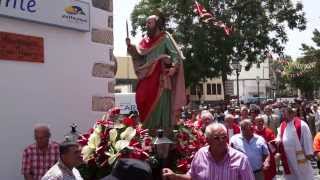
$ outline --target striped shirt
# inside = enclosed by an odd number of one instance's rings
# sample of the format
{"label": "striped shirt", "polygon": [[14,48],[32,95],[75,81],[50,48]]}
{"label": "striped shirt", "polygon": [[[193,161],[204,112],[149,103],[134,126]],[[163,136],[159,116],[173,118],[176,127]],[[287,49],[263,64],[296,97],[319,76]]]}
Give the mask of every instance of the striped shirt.
{"label": "striped shirt", "polygon": [[228,151],[223,160],[217,163],[213,158],[209,150],[209,145],[200,149],[196,154],[191,164],[191,168],[188,173],[192,178],[192,180],[254,180],[254,176],[248,160],[246,156],[242,153],[228,146]]}

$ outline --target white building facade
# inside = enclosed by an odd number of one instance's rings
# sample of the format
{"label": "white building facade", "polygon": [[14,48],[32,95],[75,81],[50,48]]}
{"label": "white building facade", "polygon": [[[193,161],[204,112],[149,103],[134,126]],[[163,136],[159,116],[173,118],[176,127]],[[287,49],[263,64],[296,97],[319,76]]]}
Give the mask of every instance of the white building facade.
{"label": "white building facade", "polygon": [[[266,60],[262,63],[260,63],[260,67],[255,64],[253,64],[250,70],[246,72],[245,67],[246,63],[244,62],[241,63],[242,67],[241,71],[239,75],[239,93],[240,99],[244,99],[248,97],[258,96],[258,93],[260,97],[266,98],[271,96],[271,91],[270,78],[269,71],[270,67],[269,64],[269,60]],[[228,76],[228,83],[227,83],[229,91],[228,90],[229,95],[237,95],[237,89],[236,72],[234,71],[233,70],[232,75]],[[259,89],[259,94],[258,92]]]}
{"label": "white building facade", "polygon": [[[25,1],[12,1],[4,0],[0,2],[0,95],[0,117],[1,121],[0,134],[1,153],[0,158],[0,179],[9,180],[18,180],[23,179],[21,172],[21,162],[23,149],[28,145],[34,143],[33,134],[33,128],[36,123],[49,123],[52,133],[52,140],[59,142],[63,141],[64,135],[70,131],[70,124],[77,123],[79,132],[85,132],[92,126],[96,119],[101,117],[102,113],[114,105],[113,89],[114,83],[113,41],[112,8],[112,0],[85,0],[80,2],[88,4],[82,8],[74,4],[80,1],[64,0],[58,0],[69,5],[65,7],[51,6],[49,4],[57,1],[43,0],[32,0],[33,4]],[[67,20],[65,23],[77,23],[72,27],[50,18],[51,13],[45,13],[49,19],[42,19],[33,15],[29,17],[28,12],[41,11],[41,7],[51,12],[61,12]],[[88,23],[88,26],[80,27],[78,23]],[[20,37],[23,41],[12,41]],[[34,39],[41,44],[35,45]],[[32,49],[34,45],[40,49]],[[29,62],[33,59],[39,62]],[[24,12],[15,13],[19,10]],[[12,15],[16,18],[7,17]],[[17,5],[24,2],[25,4]],[[22,51],[19,47],[23,47]]]}

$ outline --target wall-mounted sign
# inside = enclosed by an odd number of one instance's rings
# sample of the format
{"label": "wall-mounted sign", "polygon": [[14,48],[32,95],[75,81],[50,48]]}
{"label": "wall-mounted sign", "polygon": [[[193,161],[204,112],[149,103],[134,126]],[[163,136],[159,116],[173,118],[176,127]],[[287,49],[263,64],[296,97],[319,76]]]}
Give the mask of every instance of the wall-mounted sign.
{"label": "wall-mounted sign", "polygon": [[43,38],[39,37],[30,36],[11,33],[3,32],[0,31],[0,60],[6,60],[21,61],[34,62],[43,63],[44,61],[44,42]]}
{"label": "wall-mounted sign", "polygon": [[0,15],[21,19],[43,23],[63,27],[70,28],[82,31],[90,31],[90,3],[77,0],[0,0]]}

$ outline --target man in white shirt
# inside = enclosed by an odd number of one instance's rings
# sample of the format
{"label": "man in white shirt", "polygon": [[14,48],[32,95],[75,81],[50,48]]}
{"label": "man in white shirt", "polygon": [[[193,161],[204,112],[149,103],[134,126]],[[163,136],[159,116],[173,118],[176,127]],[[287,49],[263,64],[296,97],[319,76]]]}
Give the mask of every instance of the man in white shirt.
{"label": "man in white shirt", "polygon": [[311,133],[307,124],[299,118],[294,116],[294,112],[292,108],[288,107],[283,109],[283,117],[285,121],[282,122],[280,126],[277,138],[277,144],[279,145],[279,149],[281,154],[282,163],[284,167],[285,174],[284,176],[285,180],[314,180],[313,174],[313,170],[310,161],[313,156],[313,150],[312,143],[313,145],[312,137]]}
{"label": "man in white shirt", "polygon": [[79,172],[75,167],[80,165],[82,163],[81,150],[79,145],[75,142],[68,142],[66,141],[59,145],[60,155],[60,159],[55,165],[50,168],[42,178],[41,180],[53,180],[57,179],[62,180],[83,180]]}

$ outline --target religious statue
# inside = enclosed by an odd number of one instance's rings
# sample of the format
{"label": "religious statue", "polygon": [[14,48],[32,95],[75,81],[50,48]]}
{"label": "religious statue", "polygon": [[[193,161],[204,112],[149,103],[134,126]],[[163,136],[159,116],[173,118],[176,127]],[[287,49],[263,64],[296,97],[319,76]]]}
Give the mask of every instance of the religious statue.
{"label": "religious statue", "polygon": [[186,98],[184,76],[183,64],[182,60],[184,59],[182,52],[178,48],[176,43],[170,34],[164,30],[166,24],[163,17],[156,15],[152,15],[147,18],[146,23],[147,34],[143,38],[137,47],[132,45],[129,38],[126,39],[128,53],[132,56],[134,68],[136,74],[138,78],[138,83],[136,89],[136,102],[139,113],[139,116],[144,128],[147,128],[152,130],[159,129],[170,130],[176,122],[181,108],[186,104]]}

